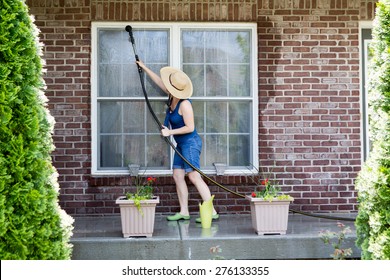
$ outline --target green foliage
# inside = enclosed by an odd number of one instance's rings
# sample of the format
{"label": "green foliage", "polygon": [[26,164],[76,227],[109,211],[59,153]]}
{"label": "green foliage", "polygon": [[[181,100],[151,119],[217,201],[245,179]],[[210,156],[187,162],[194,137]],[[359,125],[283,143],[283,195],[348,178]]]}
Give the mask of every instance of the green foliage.
{"label": "green foliage", "polygon": [[68,242],[71,234],[73,220],[59,207],[58,200],[59,187],[57,180],[58,175],[51,162],[51,153],[54,148],[52,141],[52,133],[54,125],[54,121],[47,108],[47,100],[43,92],[45,85],[42,75],[43,67],[41,46],[38,40],[39,32],[28,13],[28,9],[23,0],[0,0],[0,211],[0,259],[70,259],[71,247]]}
{"label": "green foliage", "polygon": [[372,148],[368,158],[358,176],[356,183],[356,188],[358,192],[359,212],[355,223],[357,231],[357,240],[356,244],[362,249],[362,259],[390,259],[390,0],[378,1],[373,30],[373,40],[371,45],[371,49],[373,56],[370,64],[368,96],[369,104],[370,138],[372,142]]}
{"label": "green foliage", "polygon": [[341,223],[338,222],[337,225],[340,229],[340,231],[339,232],[335,232],[327,230],[325,230],[321,231],[319,235],[324,244],[329,244],[333,247],[334,251],[330,256],[335,260],[343,260],[351,256],[353,252],[351,248],[347,248],[343,249],[342,245],[345,240],[347,234],[351,232],[350,227],[345,227],[345,225]]}
{"label": "green foliage", "polygon": [[222,253],[222,248],[218,245],[216,246],[214,246],[209,249],[210,252],[213,256],[212,260],[225,260],[225,258],[219,254]]}
{"label": "green foliage", "polygon": [[261,198],[268,201],[279,200],[288,200],[292,201],[294,200],[292,196],[281,193],[281,189],[278,185],[276,180],[270,178],[273,177],[272,170],[269,174],[263,172],[259,169],[253,166],[257,173],[258,174],[253,174],[249,177],[256,186],[256,190],[251,193],[251,197],[256,198]]}
{"label": "green foliage", "polygon": [[154,190],[152,185],[156,182],[156,178],[152,177],[144,178],[138,175],[136,176],[135,177],[135,182],[136,190],[134,193],[130,192],[126,192],[126,198],[129,200],[133,200],[135,205],[140,213],[143,215],[143,213],[141,207],[141,201],[151,199],[153,198],[153,190]]}

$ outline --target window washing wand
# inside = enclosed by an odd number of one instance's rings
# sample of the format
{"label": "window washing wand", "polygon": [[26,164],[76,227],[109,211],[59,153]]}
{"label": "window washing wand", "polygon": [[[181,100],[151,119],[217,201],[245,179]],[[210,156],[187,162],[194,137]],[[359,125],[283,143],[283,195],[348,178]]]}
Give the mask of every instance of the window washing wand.
{"label": "window washing wand", "polygon": [[[207,180],[226,191],[235,195],[242,198],[245,198],[245,196],[239,193],[229,189],[214,180],[206,175],[206,174],[196,167],[191,163],[178,151],[176,147],[168,137],[162,137],[173,149],[187,164],[201,175],[205,177]],[[137,64],[138,70],[139,75],[144,96],[147,105],[150,113],[158,126],[160,130],[163,129],[163,126],[156,115],[150,103],[146,90],[143,75],[143,71],[141,67]],[[305,215],[314,217],[338,220],[355,221],[355,219],[343,217],[332,217],[325,215],[312,214],[290,209],[290,212]],[[125,28],[125,31],[129,33],[129,35],[136,61],[139,61],[139,56],[138,56],[135,42],[132,31],[132,27],[128,24]]]}

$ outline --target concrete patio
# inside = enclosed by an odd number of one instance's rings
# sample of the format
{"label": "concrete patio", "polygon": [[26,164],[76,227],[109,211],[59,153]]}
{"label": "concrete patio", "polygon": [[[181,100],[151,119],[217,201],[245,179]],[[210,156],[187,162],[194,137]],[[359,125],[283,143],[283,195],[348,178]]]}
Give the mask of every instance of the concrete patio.
{"label": "concrete patio", "polygon": [[[299,214],[290,214],[287,235],[272,235],[258,236],[252,228],[250,215],[221,215],[220,219],[212,224],[211,229],[202,229],[200,224],[195,223],[195,215],[190,221],[168,222],[164,216],[156,214],[154,236],[150,238],[123,238],[121,231],[121,225],[120,216],[113,216],[75,217],[74,232],[71,242],[74,246],[72,259],[77,260],[185,260],[193,259],[204,260],[215,258],[215,254],[210,253],[210,247],[218,246],[223,250],[217,255],[226,259],[263,259],[276,260],[299,259],[331,259],[330,255],[333,251],[331,245],[323,243],[319,236],[319,231],[326,230],[338,232],[337,220],[333,219],[312,217]],[[342,248],[352,248],[353,252],[352,258],[356,259],[360,258],[360,251],[355,245],[356,236],[354,222],[339,220],[346,226],[350,227],[352,231],[347,237],[343,244]],[[353,214],[328,214],[331,218],[335,216],[340,217],[355,218]]]}

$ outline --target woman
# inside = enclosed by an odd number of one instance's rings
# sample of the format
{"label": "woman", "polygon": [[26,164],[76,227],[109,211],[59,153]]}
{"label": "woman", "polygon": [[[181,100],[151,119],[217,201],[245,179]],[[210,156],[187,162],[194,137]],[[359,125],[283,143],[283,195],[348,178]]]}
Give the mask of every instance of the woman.
{"label": "woman", "polygon": [[[192,96],[193,88],[191,80],[185,73],[178,69],[170,67],[163,67],[160,71],[161,77],[148,68],[142,61],[137,61],[137,63],[153,81],[159,87],[169,96],[169,106],[163,128],[161,131],[162,136],[166,137],[173,136],[177,144],[177,149],[195,168],[200,168],[200,156],[202,145],[202,141],[195,128],[193,110],[191,103],[188,98]],[[195,185],[204,202],[211,199],[211,194],[207,185],[203,180],[199,173],[189,165],[175,152],[173,163],[173,176],[176,186],[180,207],[180,212],[166,218],[170,221],[185,220],[189,220],[190,216],[188,206],[188,188],[185,179],[186,172],[190,180]],[[213,221],[220,217],[213,208]],[[201,222],[200,217],[195,220]],[[171,129],[168,128],[170,123]]]}

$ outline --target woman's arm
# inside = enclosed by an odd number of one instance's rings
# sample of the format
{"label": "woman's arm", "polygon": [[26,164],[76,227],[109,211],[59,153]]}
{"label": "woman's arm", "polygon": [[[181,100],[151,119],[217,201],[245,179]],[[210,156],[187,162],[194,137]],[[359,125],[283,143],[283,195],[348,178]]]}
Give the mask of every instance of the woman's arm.
{"label": "woman's arm", "polygon": [[190,133],[194,131],[195,129],[194,118],[193,109],[191,103],[187,100],[183,100],[181,103],[179,110],[179,115],[180,113],[183,117],[185,125],[182,127],[177,129],[173,129],[171,130],[164,126],[165,127],[161,130],[162,136],[167,137],[171,135],[177,135]]}
{"label": "woman's arm", "polygon": [[141,61],[136,61],[136,62],[145,72],[152,80],[152,81],[166,93],[169,94],[169,93],[162,81],[161,77],[155,73],[150,69]]}

